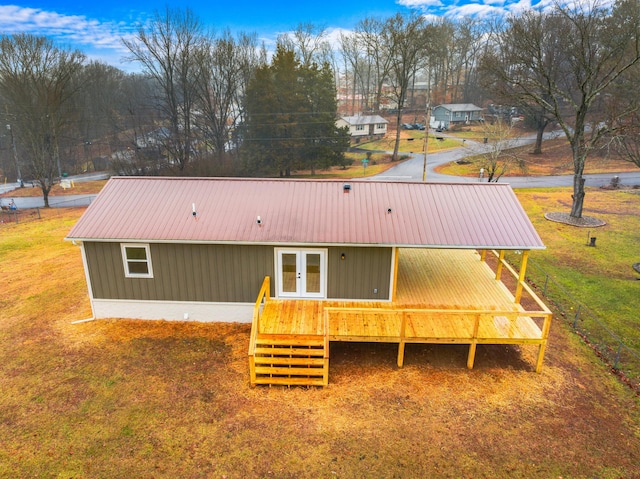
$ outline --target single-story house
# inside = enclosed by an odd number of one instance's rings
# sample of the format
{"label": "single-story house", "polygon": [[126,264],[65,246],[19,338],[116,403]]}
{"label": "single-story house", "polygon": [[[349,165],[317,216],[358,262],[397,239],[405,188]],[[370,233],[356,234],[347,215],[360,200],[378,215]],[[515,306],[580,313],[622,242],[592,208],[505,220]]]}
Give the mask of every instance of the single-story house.
{"label": "single-story house", "polygon": [[[552,314],[537,298],[540,310],[526,312],[519,303],[522,292],[531,290],[523,283],[528,251],[545,247],[509,185],[496,183],[435,184],[424,183],[318,180],[137,177],[113,177],[65,238],[80,246],[94,318],[123,318],[253,322],[251,359],[252,383],[305,384],[327,384],[329,341],[397,341],[403,356],[405,342],[469,343],[470,347],[468,366],[472,367],[476,343],[539,344],[540,350],[536,371],[540,369]],[[285,379],[277,383],[283,359],[273,360],[273,348],[281,347],[285,337],[291,337],[298,353],[308,340],[310,349],[319,346],[324,357],[320,382],[303,382],[288,368]],[[500,280],[505,249],[521,251],[522,263],[516,291],[511,296]],[[494,275],[485,259],[487,251],[500,251],[499,267]],[[258,365],[266,346],[270,352],[270,366]],[[371,331],[377,323],[385,333]],[[440,331],[435,324],[449,324]]]}
{"label": "single-story house", "polygon": [[468,123],[474,121],[478,121],[482,119],[482,108],[479,107],[473,104],[442,104],[433,108],[430,126],[433,128],[442,128],[449,129],[453,124]]}
{"label": "single-story house", "polygon": [[388,121],[379,115],[370,115],[366,116],[356,115],[354,116],[343,116],[338,119],[336,123],[339,128],[348,127],[351,137],[380,137],[386,135]]}

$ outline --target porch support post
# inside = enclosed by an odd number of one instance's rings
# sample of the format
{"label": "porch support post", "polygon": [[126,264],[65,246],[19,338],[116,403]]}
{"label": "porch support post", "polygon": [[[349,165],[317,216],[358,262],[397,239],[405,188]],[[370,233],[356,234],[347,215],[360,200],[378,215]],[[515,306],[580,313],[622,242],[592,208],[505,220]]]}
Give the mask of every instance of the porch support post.
{"label": "porch support post", "polygon": [[527,265],[528,260],[529,250],[523,251],[518,282],[516,290],[515,299],[515,303],[518,304],[520,303],[523,289],[523,284],[524,284]]}
{"label": "porch support post", "polygon": [[539,347],[538,355],[536,365],[536,372],[539,373],[541,372],[544,356],[548,340],[550,326],[552,318],[552,314],[550,313],[545,317],[544,321],[542,333],[542,338],[543,340]]}
{"label": "porch support post", "polygon": [[503,263],[505,255],[505,251],[504,250],[500,250],[498,259],[498,263],[496,269],[496,280],[500,281],[503,267]]}
{"label": "porch support post", "polygon": [[540,373],[542,369],[542,365],[546,348],[546,341],[547,343],[546,339],[544,342],[540,344],[537,359],[535,373]]}
{"label": "porch support post", "polygon": [[406,314],[403,310],[402,315],[399,342],[397,364],[399,368],[403,366],[405,346],[405,340],[406,318]]}
{"label": "porch support post", "polygon": [[396,246],[393,249],[394,256],[393,273],[393,278],[392,293],[391,302],[395,302],[396,299],[397,281],[398,274],[399,250]]}
{"label": "porch support post", "polygon": [[481,251],[480,258],[482,262],[484,262],[486,261],[486,257],[487,251],[488,250],[484,249],[482,250]]}
{"label": "porch support post", "polygon": [[475,317],[473,334],[471,344],[470,344],[468,357],[467,366],[468,369],[472,369],[474,364],[476,350],[477,344],[477,340],[479,327],[480,315],[476,313]]}

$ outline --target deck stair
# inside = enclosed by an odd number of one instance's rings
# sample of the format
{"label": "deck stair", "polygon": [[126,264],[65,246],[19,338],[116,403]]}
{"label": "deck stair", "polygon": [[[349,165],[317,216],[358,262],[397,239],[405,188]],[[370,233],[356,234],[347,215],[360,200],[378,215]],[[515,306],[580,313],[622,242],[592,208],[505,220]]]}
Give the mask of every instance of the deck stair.
{"label": "deck stair", "polygon": [[272,385],[323,386],[328,385],[328,344],[324,336],[316,335],[279,335],[257,334],[254,350],[250,360],[252,384]]}

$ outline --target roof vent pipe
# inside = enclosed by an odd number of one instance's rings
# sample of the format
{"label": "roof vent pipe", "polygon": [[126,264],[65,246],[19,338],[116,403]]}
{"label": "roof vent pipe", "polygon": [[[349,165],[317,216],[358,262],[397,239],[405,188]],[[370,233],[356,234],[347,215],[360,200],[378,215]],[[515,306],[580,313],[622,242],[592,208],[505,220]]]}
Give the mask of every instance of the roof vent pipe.
{"label": "roof vent pipe", "polygon": [[346,182],[343,186],[343,192],[348,193],[351,189],[351,184],[347,183]]}

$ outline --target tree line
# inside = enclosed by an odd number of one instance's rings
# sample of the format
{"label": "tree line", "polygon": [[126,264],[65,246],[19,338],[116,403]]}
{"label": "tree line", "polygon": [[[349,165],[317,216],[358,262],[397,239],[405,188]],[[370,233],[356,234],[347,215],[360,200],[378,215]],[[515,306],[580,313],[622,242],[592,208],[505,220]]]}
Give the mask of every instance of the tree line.
{"label": "tree line", "polygon": [[[139,67],[141,73],[129,74],[101,62],[89,61],[82,52],[59,47],[47,38],[23,34],[0,36],[0,112],[8,129],[0,131],[0,166],[5,176],[19,174],[38,182],[46,199],[54,180],[64,174],[110,166],[117,174],[240,175],[287,175],[297,169],[323,168],[345,163],[344,152],[350,142],[346,132],[335,127],[339,101],[345,113],[392,113],[398,126],[405,115],[428,120],[428,106],[443,103],[499,103],[519,109],[536,127],[540,138],[535,150],[540,151],[542,135],[550,123],[561,128],[572,147],[575,174],[572,216],[581,217],[584,194],[584,164],[593,152],[611,148],[639,164],[637,95],[638,77],[640,8],[637,0],[618,0],[613,3],[585,0],[565,6],[558,3],[543,11],[528,10],[510,16],[485,19],[435,20],[416,14],[362,19],[350,33],[342,33],[336,46],[329,43],[327,31],[312,24],[301,24],[289,34],[281,35],[271,56],[253,33],[211,32],[190,9],[165,9],[123,43],[129,52],[127,59]],[[392,158],[398,159],[399,129]],[[421,103],[415,96],[422,91]]]}

